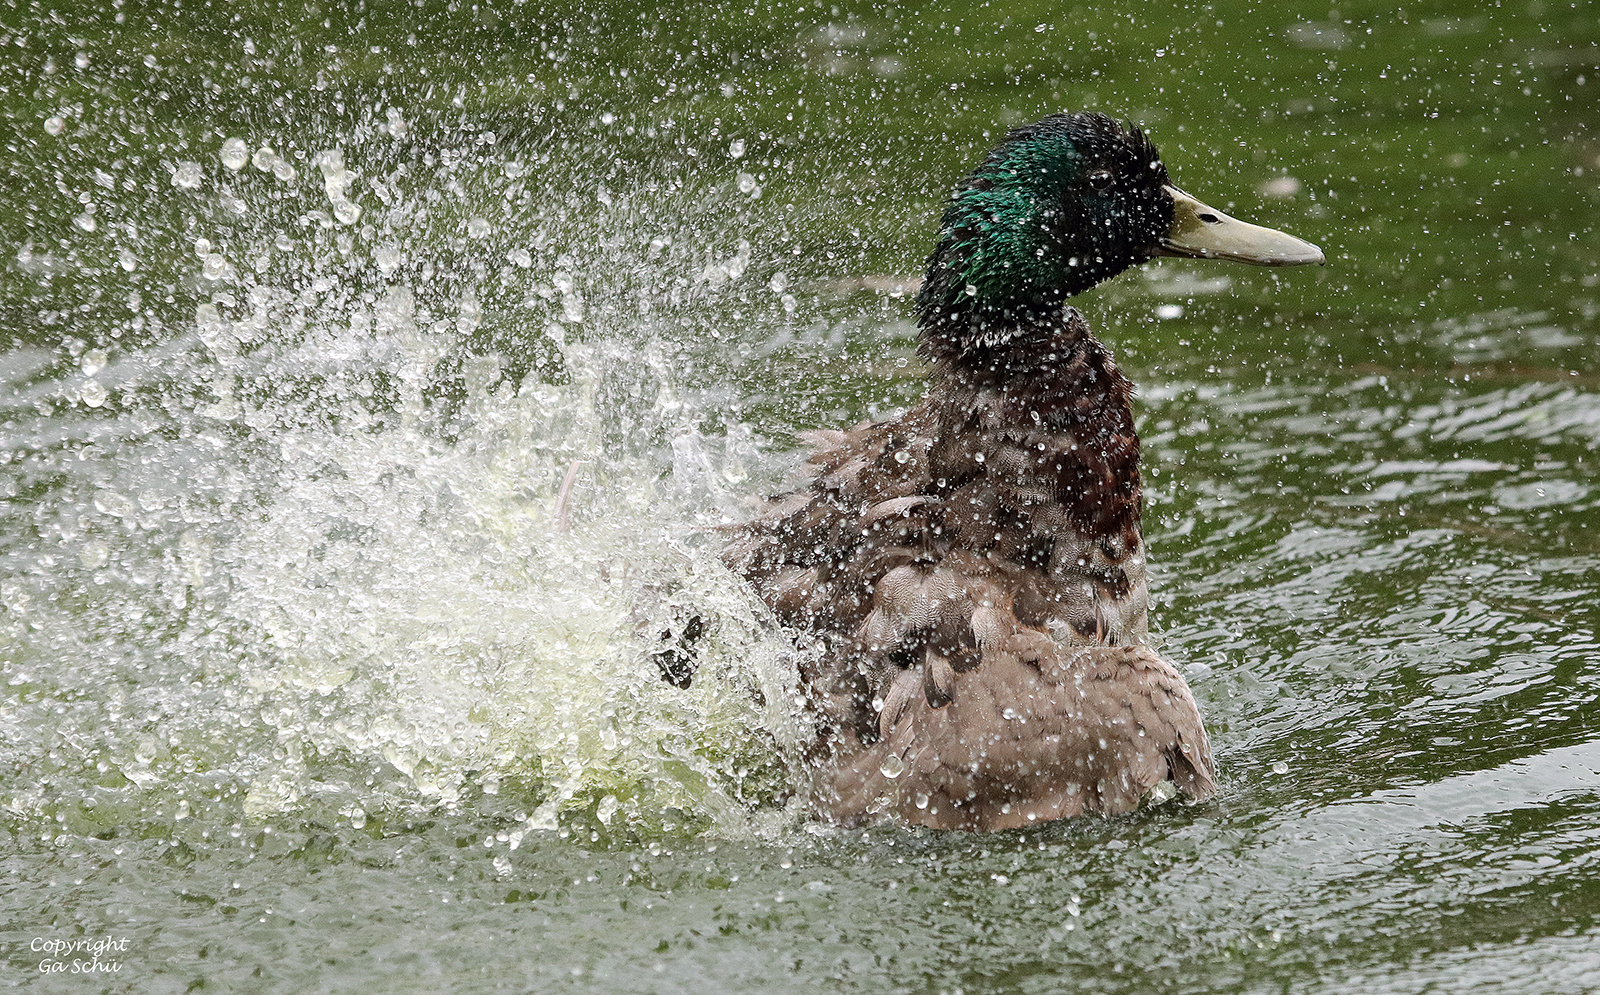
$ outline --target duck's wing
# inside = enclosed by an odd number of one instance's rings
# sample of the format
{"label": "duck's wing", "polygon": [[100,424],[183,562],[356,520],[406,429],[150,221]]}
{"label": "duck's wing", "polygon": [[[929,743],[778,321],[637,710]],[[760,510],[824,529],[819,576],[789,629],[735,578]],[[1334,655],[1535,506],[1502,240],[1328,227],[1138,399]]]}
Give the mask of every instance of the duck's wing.
{"label": "duck's wing", "polygon": [[[894,419],[841,432],[812,433],[814,478],[807,487],[774,500],[766,514],[736,530],[723,558],[751,581],[784,624],[828,638],[830,657],[811,677],[815,691],[855,694],[859,707],[885,699],[900,670],[921,666],[927,650],[959,672],[978,665],[983,653],[1017,630],[1045,633],[1069,645],[1127,645],[1144,641],[1147,599],[1143,546],[1138,524],[1137,438],[1130,433],[1054,430],[1042,424],[1017,430],[1018,414],[980,393],[956,403],[947,395]],[[856,716],[862,732],[870,736],[876,714]],[[929,677],[930,701],[938,704],[940,679]]]}
{"label": "duck's wing", "polygon": [[873,592],[883,575],[899,563],[933,555],[926,541],[932,507],[940,502],[928,459],[936,431],[919,408],[895,420],[861,425],[849,430],[808,432],[801,436],[815,448],[808,462],[814,476],[804,488],[772,500],[765,514],[735,529],[722,557],[729,566],[749,579],[784,623],[805,630],[848,633],[858,626],[872,607]]}

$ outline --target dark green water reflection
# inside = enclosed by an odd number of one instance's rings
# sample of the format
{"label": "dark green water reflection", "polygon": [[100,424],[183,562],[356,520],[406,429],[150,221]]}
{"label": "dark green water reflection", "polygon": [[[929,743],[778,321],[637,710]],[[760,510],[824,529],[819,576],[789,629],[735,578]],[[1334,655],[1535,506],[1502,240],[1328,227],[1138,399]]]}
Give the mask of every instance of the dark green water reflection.
{"label": "dark green water reflection", "polygon": [[[1600,988],[1600,456],[1600,22],[1591,6],[1536,1],[1491,7],[1203,3],[1173,8],[823,4],[714,10],[525,4],[15,4],[0,13],[0,337],[0,674],[0,853],[5,983],[53,991],[953,991],[1582,992]],[[1007,128],[1061,108],[1101,108],[1144,124],[1179,183],[1231,213],[1309,237],[1328,251],[1326,268],[1277,273],[1182,261],[1130,273],[1078,302],[1141,388],[1157,637],[1193,682],[1224,774],[1218,801],[987,837],[827,830],[788,810],[780,725],[741,694],[678,699],[628,669],[640,655],[627,597],[664,588],[723,614],[721,659],[768,674],[783,642],[739,621],[743,595],[713,575],[702,531],[784,476],[792,431],[889,412],[921,393],[903,281],[917,275],[948,185]],[[119,974],[41,974],[35,938],[128,936]],[[553,495],[573,459],[582,469],[570,540],[553,533]]]}

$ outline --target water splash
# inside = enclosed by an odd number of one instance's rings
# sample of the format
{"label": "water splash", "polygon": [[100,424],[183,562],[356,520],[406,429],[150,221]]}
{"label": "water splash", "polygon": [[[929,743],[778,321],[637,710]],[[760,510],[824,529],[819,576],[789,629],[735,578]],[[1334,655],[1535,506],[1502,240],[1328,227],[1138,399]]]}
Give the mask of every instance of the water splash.
{"label": "water splash", "polygon": [[[179,332],[154,349],[81,352],[67,387],[37,375],[17,402],[62,396],[103,412],[87,449],[29,440],[61,501],[37,503],[34,525],[63,558],[3,592],[8,614],[6,677],[26,691],[7,723],[24,754],[60,778],[2,801],[13,814],[89,834],[128,824],[163,834],[184,820],[325,819],[359,827],[472,805],[500,813],[520,836],[586,818],[617,831],[704,827],[739,833],[780,814],[792,793],[794,651],[717,559],[714,526],[741,512],[738,489],[763,472],[748,427],[722,420],[716,390],[694,382],[695,336],[721,321],[717,298],[784,317],[757,247],[713,232],[741,229],[742,194],[699,206],[692,231],[673,227],[661,200],[618,186],[601,201],[544,198],[517,153],[476,145],[397,153],[390,142],[441,136],[395,125],[394,113],[325,151],[307,151],[282,137],[238,136],[180,162],[172,184],[197,216],[184,253],[139,253],[147,291],[177,267],[201,299]],[[654,654],[690,617],[701,619],[697,679],[687,690],[663,682]]]}

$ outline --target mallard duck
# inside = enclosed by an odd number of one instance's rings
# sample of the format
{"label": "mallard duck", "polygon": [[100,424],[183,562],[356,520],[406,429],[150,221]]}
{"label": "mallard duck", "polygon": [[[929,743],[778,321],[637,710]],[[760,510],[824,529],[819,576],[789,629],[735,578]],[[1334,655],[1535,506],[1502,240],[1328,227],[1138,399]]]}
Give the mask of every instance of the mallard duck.
{"label": "mallard duck", "polygon": [[1215,793],[1216,770],[1196,702],[1181,673],[1146,645],[1148,601],[1137,437],[1130,402],[1134,388],[1067,298],[1157,256],[1212,257],[1270,266],[1323,262],[1321,250],[1290,235],[1233,219],[1178,189],[1146,136],[1099,113],[1061,113],[1010,131],[949,200],[916,304],[921,353],[931,364],[930,388],[921,403],[891,420],[810,434],[812,479],[736,530],[723,560],[747,578],[780,620],[820,646],[800,667],[816,733],[807,750],[819,812],[843,824],[890,816],[928,827],[995,831],[1078,814],[1127,812],[1163,780],[1196,801]]}

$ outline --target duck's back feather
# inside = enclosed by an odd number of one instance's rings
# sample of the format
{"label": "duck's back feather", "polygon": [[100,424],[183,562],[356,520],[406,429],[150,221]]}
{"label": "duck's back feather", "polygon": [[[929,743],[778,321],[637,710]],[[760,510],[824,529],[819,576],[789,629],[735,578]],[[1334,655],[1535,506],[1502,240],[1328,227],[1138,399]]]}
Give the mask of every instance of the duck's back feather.
{"label": "duck's back feather", "polygon": [[954,676],[948,705],[937,708],[917,694],[906,694],[904,706],[879,741],[828,767],[818,793],[818,804],[836,820],[847,823],[886,813],[933,828],[1004,829],[1086,813],[1113,814],[1129,811],[1159,782],[1170,779],[1189,797],[1206,798],[1215,788],[1211,754],[1193,699],[1180,674],[1146,647],[1064,647],[1040,639],[1025,640],[1012,651],[991,657],[971,672]]}

